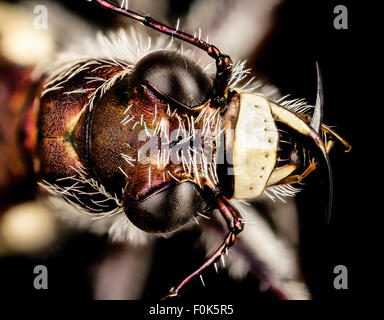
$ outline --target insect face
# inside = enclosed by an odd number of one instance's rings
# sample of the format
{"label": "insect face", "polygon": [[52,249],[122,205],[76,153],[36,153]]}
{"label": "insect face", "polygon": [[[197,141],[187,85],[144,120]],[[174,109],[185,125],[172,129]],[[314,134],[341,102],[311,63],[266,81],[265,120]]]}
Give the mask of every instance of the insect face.
{"label": "insect face", "polygon": [[[94,175],[110,194],[116,194],[123,204],[125,212],[132,222],[141,229],[150,232],[161,233],[175,231],[190,221],[195,214],[206,210],[207,205],[204,200],[203,187],[209,184],[210,188],[214,188],[216,178],[214,165],[212,159],[217,132],[220,128],[220,117],[219,110],[208,103],[194,108],[174,101],[176,94],[182,93],[185,102],[192,97],[191,88],[196,90],[194,75],[202,76],[198,68],[195,74],[186,76],[192,83],[188,88],[180,87],[179,78],[173,77],[171,71],[162,66],[159,71],[158,66],[162,64],[161,55],[168,61],[171,53],[155,52],[134,70],[132,75],[120,81],[107,92],[95,105],[90,113],[87,140],[83,145],[88,145],[89,163]],[[150,69],[138,74],[138,70],[143,70],[152,58],[156,59],[157,72]],[[144,79],[164,80],[168,87],[159,82],[155,90],[153,82],[138,80],[140,75]],[[180,74],[195,66],[189,63],[180,65]],[[171,99],[164,92],[164,90],[177,88]],[[171,52],[179,59],[175,52]],[[157,89],[162,86],[162,91]]]}
{"label": "insect face", "polygon": [[[228,232],[221,246],[210,256],[206,262],[169,293],[175,296],[185,284],[219,259],[235,242],[243,227],[243,220],[229,199],[255,199],[269,186],[298,183],[319,165],[310,160],[302,173],[294,174],[307,162],[301,160],[295,146],[287,152],[283,146],[280,131],[283,127],[291,133],[309,141],[318,150],[327,170],[331,196],[332,192],[332,179],[327,155],[333,144],[326,144],[319,134],[321,130],[345,143],[322,123],[322,100],[320,89],[313,117],[294,110],[290,110],[260,95],[229,87],[233,67],[230,57],[222,54],[216,47],[185,33],[166,26],[152,19],[101,0],[95,0],[103,7],[137,20],[154,29],[189,43],[207,52],[216,61],[216,75],[213,80],[192,60],[174,50],[155,51],[144,56],[136,64],[131,61],[101,60],[85,60],[77,62],[46,83],[40,103],[39,117],[40,137],[37,157],[39,165],[37,170],[43,186],[51,193],[58,194],[82,211],[95,215],[111,216],[124,213],[140,230],[152,233],[168,233],[176,231],[188,224],[197,214],[218,209],[227,223]],[[289,157],[285,162],[280,158],[284,152]],[[96,82],[104,83],[95,89]]]}

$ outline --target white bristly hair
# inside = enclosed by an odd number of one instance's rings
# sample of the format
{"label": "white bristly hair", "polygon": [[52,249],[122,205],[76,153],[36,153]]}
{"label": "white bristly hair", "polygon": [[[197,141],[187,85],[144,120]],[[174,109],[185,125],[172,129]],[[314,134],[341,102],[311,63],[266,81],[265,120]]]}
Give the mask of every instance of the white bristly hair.
{"label": "white bristly hair", "polygon": [[69,203],[65,199],[54,194],[55,195],[49,195],[42,198],[43,203],[49,207],[59,220],[63,222],[67,225],[76,229],[85,230],[101,235],[108,233],[109,239],[114,242],[123,242],[127,241],[134,245],[143,245],[155,237],[141,230],[131,223],[124,213],[121,212],[103,219],[94,219],[89,215],[85,214],[76,207]]}
{"label": "white bristly hair", "polygon": [[[121,70],[108,80],[89,76],[85,81],[96,85],[92,88],[88,89],[80,87],[64,93],[68,95],[83,93],[88,93],[88,101],[84,107],[92,109],[95,101],[105,94],[116,82],[132,73],[134,65],[143,57],[152,52],[163,49],[175,50],[194,59],[194,51],[176,47],[180,43],[169,37],[160,34],[154,40],[138,31],[139,27],[126,30],[121,29],[107,34],[98,33],[95,39],[86,40],[64,50],[56,56],[55,61],[48,63],[45,68],[39,69],[47,78],[42,96],[49,92],[63,89],[67,81],[80,72],[91,68],[94,70],[106,67],[116,67]],[[116,196],[108,194],[104,187],[96,181],[88,177],[81,168],[77,168],[77,176],[63,178],[74,182],[70,188],[62,188],[56,183],[41,182],[40,186],[49,193],[48,203],[55,208],[54,212],[63,212],[60,217],[74,225],[91,230],[97,233],[109,233],[111,239],[115,241],[123,241],[127,240],[137,243],[141,243],[151,236],[137,229],[124,214],[124,209]],[[230,87],[239,91],[254,92],[264,96],[295,112],[307,112],[311,107],[302,100],[289,100],[285,97],[280,98],[279,92],[275,87],[258,82],[251,75],[251,70],[245,68],[245,61],[240,61],[234,64],[233,74],[230,80]],[[103,204],[99,201],[93,201],[92,206],[75,203],[69,198],[83,194],[82,185],[91,186],[98,195],[103,195],[106,200],[114,201],[116,205],[113,210],[104,213]],[[210,130],[210,122],[216,121],[215,129],[219,130],[220,116],[211,115],[207,118],[204,108],[196,119],[188,119],[188,130],[185,126],[178,128],[189,134],[184,139],[189,139],[194,133],[194,123],[204,118],[204,130]],[[293,196],[299,189],[289,186],[268,187],[265,193],[273,199],[282,199],[286,196]],[[204,174],[213,183],[217,183],[218,179],[215,164],[207,164],[206,160],[202,154],[202,167]],[[198,175],[194,158],[197,154],[188,154],[190,161],[186,161],[186,155],[182,155],[182,162],[184,170],[193,171]],[[214,77],[215,71],[215,63],[211,62],[201,66],[205,71]],[[133,120],[127,114],[124,125]],[[177,110],[174,110],[170,117],[177,116]],[[139,123],[132,121],[134,127]],[[222,132],[217,131],[216,137]],[[173,173],[167,172],[171,177]]]}

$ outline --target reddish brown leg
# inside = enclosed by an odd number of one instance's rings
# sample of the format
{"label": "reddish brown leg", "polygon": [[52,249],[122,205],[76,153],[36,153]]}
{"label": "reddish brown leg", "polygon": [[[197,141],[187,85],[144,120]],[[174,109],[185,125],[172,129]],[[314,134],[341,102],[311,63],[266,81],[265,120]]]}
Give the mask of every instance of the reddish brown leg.
{"label": "reddish brown leg", "polygon": [[184,279],[176,288],[172,288],[170,291],[163,299],[178,296],[181,289],[194,278],[199,275],[200,275],[203,270],[210,266],[218,260],[226,251],[226,249],[234,245],[236,238],[237,234],[243,230],[243,220],[240,214],[236,208],[234,208],[227,198],[221,195],[217,200],[219,210],[222,215],[226,221],[229,231],[224,240],[223,244],[205,261],[206,262]]}
{"label": "reddish brown leg", "polygon": [[213,100],[216,104],[221,105],[225,99],[225,96],[232,73],[233,65],[232,61],[230,57],[220,52],[218,48],[204,41],[184,32],[165,25],[148,16],[144,16],[132,11],[115,5],[106,0],[95,0],[96,3],[102,7],[107,9],[115,13],[121,14],[132,19],[136,20],[149,27],[163,33],[189,43],[203,50],[216,61],[217,72],[214,84],[214,95]]}

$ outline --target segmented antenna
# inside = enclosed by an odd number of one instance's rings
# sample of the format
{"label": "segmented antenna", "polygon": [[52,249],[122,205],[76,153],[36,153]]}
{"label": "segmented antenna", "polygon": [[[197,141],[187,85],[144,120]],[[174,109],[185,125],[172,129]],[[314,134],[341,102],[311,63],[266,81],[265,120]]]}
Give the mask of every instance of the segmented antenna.
{"label": "segmented antenna", "polygon": [[227,91],[228,85],[232,75],[233,63],[229,56],[221,53],[217,47],[189,34],[165,25],[148,16],[144,16],[127,9],[126,6],[117,6],[105,0],[87,0],[90,2],[94,1],[95,2],[102,7],[116,13],[123,15],[140,22],[146,26],[175,38],[177,38],[193,45],[207,52],[209,56],[216,60],[216,67],[217,71],[214,83],[213,101],[220,105],[225,101],[225,95]]}

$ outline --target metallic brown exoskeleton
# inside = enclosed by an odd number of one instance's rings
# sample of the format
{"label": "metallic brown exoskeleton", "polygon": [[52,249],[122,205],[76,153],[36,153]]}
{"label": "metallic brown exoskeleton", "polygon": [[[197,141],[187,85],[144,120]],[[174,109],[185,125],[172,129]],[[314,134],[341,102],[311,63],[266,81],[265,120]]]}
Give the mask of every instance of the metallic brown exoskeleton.
{"label": "metallic brown exoskeleton", "polygon": [[[85,214],[111,216],[123,212],[136,227],[146,232],[164,234],[176,231],[188,224],[198,214],[208,214],[214,209],[218,209],[227,223],[229,231],[220,247],[209,257],[205,263],[169,292],[169,296],[177,295],[185,284],[219,259],[229,247],[233,246],[243,227],[243,221],[237,209],[231,204],[230,199],[256,199],[268,186],[287,185],[299,182],[318,166],[326,167],[329,190],[328,212],[330,212],[332,193],[332,178],[328,154],[333,145],[333,138],[339,139],[348,147],[347,143],[322,122],[323,106],[321,76],[318,68],[318,94],[313,116],[287,108],[260,95],[230,86],[233,67],[231,58],[203,40],[164,25],[152,19],[102,0],[94,0],[101,6],[139,21],[156,30],[193,45],[207,52],[216,61],[216,74],[213,78],[188,56],[174,50],[155,50],[134,63],[115,59],[82,59],[57,69],[50,77],[43,77],[43,84],[36,89],[39,93],[23,117],[23,140],[28,152],[29,165],[40,185],[48,192],[61,197]],[[283,134],[296,143],[280,146]],[[328,135],[329,140],[322,139],[321,132]],[[301,152],[303,144],[310,151]]]}

